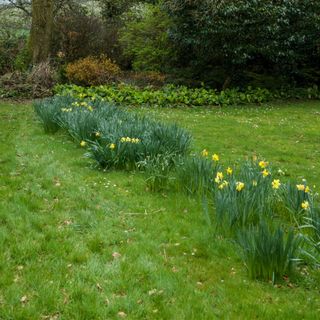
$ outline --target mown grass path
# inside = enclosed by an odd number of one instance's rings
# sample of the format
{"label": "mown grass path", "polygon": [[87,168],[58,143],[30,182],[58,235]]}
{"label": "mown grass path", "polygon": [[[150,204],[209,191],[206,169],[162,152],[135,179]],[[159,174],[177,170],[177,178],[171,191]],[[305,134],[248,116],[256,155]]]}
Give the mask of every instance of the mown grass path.
{"label": "mown grass path", "polygon": [[[154,194],[146,191],[143,176],[138,173],[108,172],[104,173],[91,169],[87,160],[82,157],[83,152],[62,132],[52,136],[43,134],[30,105],[17,105],[2,103],[0,109],[0,319],[117,319],[125,316],[129,319],[307,319],[316,319],[320,311],[318,272],[311,272],[311,276],[297,277],[293,285],[284,283],[281,287],[274,287],[270,284],[248,280],[245,269],[237,253],[237,249],[231,242],[216,235],[208,227],[196,199],[190,199],[178,194]],[[320,106],[316,101],[294,105],[264,108],[212,110],[142,110],[155,117],[169,121],[176,121],[194,134],[196,150],[201,150],[205,147],[231,161],[257,153],[284,167],[296,179],[305,175],[313,184],[319,180],[320,170],[318,162],[320,146],[319,136]]]}

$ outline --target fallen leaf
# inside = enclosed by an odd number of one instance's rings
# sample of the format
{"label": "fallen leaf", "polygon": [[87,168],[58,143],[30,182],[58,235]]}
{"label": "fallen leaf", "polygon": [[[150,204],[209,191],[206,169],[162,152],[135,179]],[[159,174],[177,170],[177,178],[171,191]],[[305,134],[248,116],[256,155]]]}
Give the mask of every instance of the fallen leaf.
{"label": "fallen leaf", "polygon": [[102,291],[103,290],[101,285],[98,283],[97,282],[96,286],[99,291]]}
{"label": "fallen leaf", "polygon": [[148,292],[148,293],[150,296],[156,294],[157,293],[157,289],[153,289]]}
{"label": "fallen leaf", "polygon": [[119,313],[118,311],[118,316],[124,318],[128,315],[124,312],[122,311],[120,311]]}
{"label": "fallen leaf", "polygon": [[116,258],[114,259],[119,258],[121,257],[121,254],[117,252],[113,252],[115,253],[112,253],[113,258]]}
{"label": "fallen leaf", "polygon": [[24,304],[28,302],[28,298],[25,294],[25,296],[21,297],[20,302]]}

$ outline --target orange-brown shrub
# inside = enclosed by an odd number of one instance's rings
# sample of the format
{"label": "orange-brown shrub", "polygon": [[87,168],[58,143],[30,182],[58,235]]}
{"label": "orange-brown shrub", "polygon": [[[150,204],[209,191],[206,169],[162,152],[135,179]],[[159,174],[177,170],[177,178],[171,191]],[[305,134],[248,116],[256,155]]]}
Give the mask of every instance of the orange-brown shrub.
{"label": "orange-brown shrub", "polygon": [[66,68],[66,75],[69,81],[76,84],[81,85],[89,86],[94,85],[98,85],[113,82],[111,81],[116,81],[121,71],[118,65],[114,63],[108,58],[104,56],[98,57],[100,58],[90,56],[85,58],[84,58],[68,64]]}

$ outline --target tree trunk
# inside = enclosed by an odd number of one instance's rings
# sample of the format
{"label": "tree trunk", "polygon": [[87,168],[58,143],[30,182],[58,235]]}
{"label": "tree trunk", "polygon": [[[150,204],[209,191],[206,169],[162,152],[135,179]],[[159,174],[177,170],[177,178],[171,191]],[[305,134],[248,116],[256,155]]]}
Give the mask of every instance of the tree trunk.
{"label": "tree trunk", "polygon": [[49,58],[50,54],[52,34],[53,20],[53,0],[32,0],[32,17],[31,36],[30,40],[32,56],[33,60],[33,64],[36,64],[45,61]]}

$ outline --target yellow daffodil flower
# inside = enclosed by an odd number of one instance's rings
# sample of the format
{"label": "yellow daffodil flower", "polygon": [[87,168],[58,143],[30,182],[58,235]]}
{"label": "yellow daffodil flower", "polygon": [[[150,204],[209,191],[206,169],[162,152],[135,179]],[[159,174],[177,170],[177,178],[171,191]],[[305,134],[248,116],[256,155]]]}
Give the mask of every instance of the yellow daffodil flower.
{"label": "yellow daffodil flower", "polygon": [[87,142],[83,141],[81,141],[80,144],[81,147],[85,147],[87,144]]}
{"label": "yellow daffodil flower", "polygon": [[305,185],[301,184],[297,184],[297,186],[296,184],[297,190],[301,191],[305,191]]}
{"label": "yellow daffodil flower", "polygon": [[138,138],[133,138],[131,142],[135,144],[136,144],[140,143],[140,139]]}
{"label": "yellow daffodil flower", "polygon": [[264,169],[262,172],[263,177],[267,177],[270,173],[269,174],[268,170]]}
{"label": "yellow daffodil flower", "polygon": [[116,146],[115,145],[114,143],[111,143],[109,146],[110,149],[113,150],[114,150]]}
{"label": "yellow daffodil flower", "polygon": [[276,180],[273,180],[272,184],[272,188],[275,189],[280,189],[278,188],[282,185],[281,184],[279,179],[274,179]]}
{"label": "yellow daffodil flower", "polygon": [[311,187],[307,186],[305,188],[305,193],[310,193],[310,188]]}
{"label": "yellow daffodil flower", "polygon": [[201,153],[201,154],[203,157],[207,157],[209,153],[208,152],[205,148]]}
{"label": "yellow daffodil flower", "polygon": [[216,183],[220,183],[223,178],[223,173],[221,172],[217,172],[215,180]]}
{"label": "yellow daffodil flower", "polygon": [[219,160],[219,155],[215,154],[212,155],[212,159],[214,162],[218,162]]}
{"label": "yellow daffodil flower", "polygon": [[95,135],[97,137],[101,137],[101,133],[100,132],[96,132]]}
{"label": "yellow daffodil flower", "polygon": [[240,192],[244,189],[245,185],[243,182],[237,182],[236,185],[236,189],[239,193]]}
{"label": "yellow daffodil flower", "polygon": [[228,182],[224,180],[224,181],[217,187],[221,190],[228,186],[230,184]]}
{"label": "yellow daffodil flower", "polygon": [[227,173],[227,175],[232,175],[233,171],[233,169],[229,167],[228,167],[226,171]]}
{"label": "yellow daffodil flower", "polygon": [[307,210],[310,208],[309,202],[308,201],[304,201],[301,205],[302,209]]}
{"label": "yellow daffodil flower", "polygon": [[264,169],[268,166],[268,162],[262,161],[260,161],[259,164],[260,168]]}

